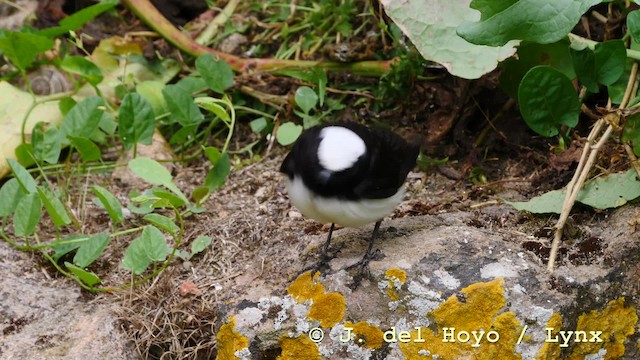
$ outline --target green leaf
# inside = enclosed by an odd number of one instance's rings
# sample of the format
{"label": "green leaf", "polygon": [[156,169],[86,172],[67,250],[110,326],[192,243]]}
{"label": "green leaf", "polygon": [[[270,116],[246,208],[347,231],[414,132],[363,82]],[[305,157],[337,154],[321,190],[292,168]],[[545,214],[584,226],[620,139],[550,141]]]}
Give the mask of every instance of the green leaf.
{"label": "green leaf", "polygon": [[0,189],[0,217],[5,217],[13,214],[19,202],[25,194],[25,191],[21,187],[17,179],[15,178],[11,178],[4,183]]}
{"label": "green leaf", "polygon": [[[581,203],[599,209],[604,209],[622,206],[629,201],[640,197],[640,180],[638,180],[636,171],[633,168],[624,173],[617,173],[595,179],[586,183],[584,187],[580,192],[576,200]],[[528,211],[534,213],[556,213],[560,215],[566,192],[564,190],[554,190],[533,198],[526,202],[505,202],[519,210]]]}
{"label": "green leaf", "polygon": [[78,103],[71,97],[65,97],[60,100],[59,105],[60,112],[64,115],[65,115]]}
{"label": "green leaf", "polygon": [[403,1],[381,0],[386,12],[411,41],[425,59],[434,61],[442,65],[453,75],[468,79],[475,79],[495,69],[499,62],[512,56],[515,52],[516,40],[501,47],[492,47],[476,45],[460,37],[456,31],[459,25],[467,21],[476,21],[480,19],[478,11],[469,8],[469,1],[437,1],[409,0]]}
{"label": "green leaf", "polygon": [[627,27],[633,38],[636,42],[640,42],[640,10],[635,10],[628,13],[626,19]]}
{"label": "green leaf", "polygon": [[213,166],[214,165],[220,160],[220,159],[222,155],[219,150],[218,148],[209,146],[204,148],[204,152],[207,157]]}
{"label": "green leaf", "polygon": [[97,161],[102,157],[100,148],[90,139],[83,137],[79,137],[67,135],[67,137],[72,145],[77,149],[83,161],[89,162],[90,161]]}
{"label": "green leaf", "polygon": [[162,91],[163,96],[169,110],[173,118],[175,118],[178,123],[184,126],[192,125],[201,123],[204,119],[203,115],[195,104],[191,95],[182,88],[176,85],[167,85]]}
{"label": "green leaf", "polygon": [[141,235],[133,240],[125,252],[122,265],[124,269],[130,270],[136,275],[143,273],[152,261],[161,261],[165,260],[168,252],[166,241],[160,230],[153,226],[145,226]]}
{"label": "green leaf", "polygon": [[41,216],[42,203],[37,193],[31,193],[21,198],[16,207],[13,220],[15,232],[14,230],[15,236],[30,236],[35,230],[36,225],[38,224]]}
{"label": "green leaf", "polygon": [[519,0],[498,13],[494,13],[478,22],[466,22],[458,27],[457,32],[464,39],[474,44],[492,46],[502,46],[513,40],[525,40],[545,44],[556,42],[566,36],[578,22],[583,14],[591,7],[601,2],[601,0]]}
{"label": "green leaf", "polygon": [[101,205],[104,207],[112,221],[115,223],[121,223],[124,219],[122,210],[122,206],[119,200],[110,192],[105,188],[98,185],[93,185],[92,190],[97,197]]}
{"label": "green leaf", "polygon": [[591,92],[596,93],[599,91],[597,84],[612,85],[621,77],[625,70],[626,54],[626,49],[622,40],[614,40],[597,44],[593,51],[587,48],[579,51],[571,49],[574,65],[578,78],[585,87]]}
{"label": "green leaf", "polygon": [[259,134],[264,130],[267,128],[267,121],[264,117],[260,117],[256,119],[255,119],[250,122],[250,126],[252,130],[255,134]]}
{"label": "green leaf", "polygon": [[87,80],[90,84],[95,85],[99,84],[103,80],[103,76],[102,72],[98,66],[92,62],[82,57],[78,56],[66,56],[62,61],[60,65],[62,69],[70,73],[78,75],[83,78]]}
{"label": "green leaf", "polygon": [[220,157],[213,165],[213,167],[208,173],[205,180],[205,186],[207,186],[210,192],[211,192],[221,187],[226,181],[230,173],[230,160],[228,155],[225,151]]}
{"label": "green leaf", "polygon": [[622,40],[612,40],[596,44],[594,51],[595,57],[595,62],[597,78],[598,82],[605,85],[610,85],[616,82],[624,72],[626,57],[626,48]]}
{"label": "green leaf", "polygon": [[25,71],[32,63],[38,55],[52,48],[55,43],[50,39],[40,35],[30,33],[14,31],[0,30],[0,52],[5,56],[20,70]]}
{"label": "green leaf", "polygon": [[41,30],[40,33],[51,38],[59,36],[71,31],[77,30],[86,23],[102,13],[109,10],[118,5],[119,1],[117,0],[104,0],[96,4],[85,8],[76,12],[71,15],[66,17],[59,22],[59,26]]}
{"label": "green leaf", "polygon": [[328,80],[326,72],[323,69],[319,68],[313,68],[312,70],[315,75],[317,76],[318,87],[319,105],[323,107],[326,94],[326,87]]}
{"label": "green leaf", "polygon": [[310,88],[306,86],[301,86],[296,90],[295,97],[295,101],[298,106],[306,114],[317,105],[318,99],[318,95]]}
{"label": "green leaf", "polygon": [[155,160],[145,157],[140,157],[133,159],[129,162],[128,167],[138,176],[147,182],[156,185],[161,185],[172,184],[172,176],[167,169]]}
{"label": "green leaf", "polygon": [[195,64],[196,64],[196,68],[205,81],[208,88],[218,93],[223,94],[226,89],[230,88],[233,84],[233,72],[230,66],[222,59],[209,53],[205,53],[197,58]]}
{"label": "green leaf", "polygon": [[147,215],[142,218],[147,221],[153,225],[157,226],[157,227],[166,231],[172,235],[180,231],[180,227],[176,225],[173,220],[165,216],[156,213],[152,213]]}
{"label": "green leaf", "polygon": [[229,115],[224,108],[219,104],[220,100],[210,97],[199,97],[194,100],[197,105],[213,113],[227,124],[230,123],[231,119]]}
{"label": "green leaf", "polygon": [[71,220],[68,214],[66,209],[61,201],[50,191],[44,188],[38,187],[37,190],[39,196],[47,212],[51,218],[53,222],[56,227],[60,227],[71,223]]}
{"label": "green leaf", "polygon": [[277,130],[276,139],[281,145],[285,146],[294,143],[301,134],[303,129],[302,126],[289,122],[288,122],[281,125]]}
{"label": "green leaf", "polygon": [[36,182],[26,169],[22,165],[16,161],[12,159],[6,159],[9,165],[21,187],[25,193],[31,194],[36,192]]}
{"label": "green leaf", "polygon": [[[636,156],[640,156],[640,114],[635,114],[627,118],[625,126],[623,132],[622,141],[631,141],[634,152]],[[0,189],[0,195],[2,192]]]}
{"label": "green leaf", "polygon": [[148,80],[150,81],[144,81],[136,85],[136,92],[146,99],[152,108],[155,116],[159,116],[169,112],[168,108],[163,96],[162,91],[166,85],[159,81]]}
{"label": "green leaf", "polygon": [[207,186],[198,186],[193,191],[192,190],[191,197],[194,201],[199,202],[207,196],[210,192]]}
{"label": "green leaf", "polygon": [[153,207],[159,208],[160,207],[167,207],[172,206],[170,207],[178,208],[187,204],[189,202],[184,197],[177,194],[172,191],[168,191],[161,188],[153,188],[152,192],[157,198],[158,196],[158,201],[153,203]]}
{"label": "green leaf", "polygon": [[52,164],[57,163],[61,150],[60,138],[56,127],[44,122],[39,122],[33,127],[31,140],[35,157],[39,161],[43,161]]}
{"label": "green leaf", "polygon": [[192,242],[191,247],[191,256],[192,256],[201,252],[211,245],[212,241],[212,238],[208,236],[199,236]]}
{"label": "green leaf", "polygon": [[548,137],[558,135],[558,129],[562,124],[571,127],[576,127],[580,113],[580,103],[570,80],[562,73],[548,66],[536,66],[525,75],[521,82],[518,93],[518,98],[522,115],[528,126],[540,135]]}
{"label": "green leaf", "polygon": [[119,111],[118,129],[120,137],[126,149],[130,149],[135,143],[142,143],[148,145],[152,144],[152,139],[155,128],[155,117],[151,105],[140,95],[136,93],[128,93],[122,101]]}
{"label": "green leaf", "polygon": [[101,283],[101,279],[97,275],[92,272],[87,271],[68,262],[65,262],[65,266],[66,266],[68,270],[75,274],[82,282],[91,287],[97,284]]}
{"label": "green leaf", "polygon": [[557,42],[549,44],[540,44],[528,42],[523,42],[518,46],[517,57],[512,57],[501,63],[502,71],[500,77],[500,84],[507,94],[517,99],[518,87],[525,74],[533,67],[539,65],[548,65],[560,71],[570,79],[574,79],[576,75],[574,69],[571,54],[569,50],[569,42],[566,38]]}
{"label": "green leaf", "polygon": [[86,241],[81,244],[73,259],[74,264],[81,268],[85,268],[91,264],[101,255],[108,244],[110,239],[109,235],[104,233],[100,233],[92,236]]}
{"label": "green leaf", "polygon": [[154,160],[144,157],[139,157],[129,162],[128,167],[138,176],[144,180],[154,185],[162,185],[170,190],[186,203],[188,203],[188,200],[184,194],[173,184],[170,172],[163,166]]}
{"label": "green leaf", "polygon": [[70,110],[64,118],[61,125],[59,133],[61,143],[66,145],[70,143],[70,142],[66,135],[70,135],[78,137],[90,138],[97,129],[100,122],[105,113],[103,109],[105,105],[103,98],[92,96],[83,100]]}
{"label": "green leaf", "polygon": [[472,8],[481,11],[481,20],[485,20],[505,10],[519,0],[472,0],[470,6]]}
{"label": "green leaf", "polygon": [[50,246],[54,251],[52,257],[56,262],[60,260],[63,256],[78,248],[88,239],[88,235],[79,234],[71,235],[54,242],[58,244]]}

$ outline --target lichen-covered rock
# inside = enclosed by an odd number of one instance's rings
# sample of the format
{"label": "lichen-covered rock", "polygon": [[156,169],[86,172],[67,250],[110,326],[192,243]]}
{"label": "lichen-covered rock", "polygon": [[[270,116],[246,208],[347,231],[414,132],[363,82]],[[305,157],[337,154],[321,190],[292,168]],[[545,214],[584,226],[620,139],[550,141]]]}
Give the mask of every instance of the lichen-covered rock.
{"label": "lichen-covered rock", "polygon": [[[330,264],[331,269],[325,274],[305,272],[280,291],[281,295],[243,301],[243,307],[229,311],[233,320],[222,326],[247,339],[247,346],[231,354],[227,351],[218,353],[218,359],[252,358],[291,359],[637,359],[640,355],[638,340],[638,294],[635,287],[624,283],[629,276],[620,269],[639,265],[638,246],[610,246],[618,252],[602,252],[607,263],[595,261],[588,265],[566,262],[552,275],[546,272],[543,262],[523,245],[532,241],[546,242],[517,231],[496,231],[468,226],[471,214],[408,218],[387,222],[376,245],[379,250],[375,260],[370,263],[371,275],[355,291],[350,288],[353,278],[345,268],[360,259],[365,247],[367,229],[346,229],[334,234],[335,247],[340,248],[340,254]],[[323,240],[323,236],[313,239],[308,251],[312,254]],[[229,347],[219,338],[219,349]],[[615,241],[633,241],[631,237]]]}

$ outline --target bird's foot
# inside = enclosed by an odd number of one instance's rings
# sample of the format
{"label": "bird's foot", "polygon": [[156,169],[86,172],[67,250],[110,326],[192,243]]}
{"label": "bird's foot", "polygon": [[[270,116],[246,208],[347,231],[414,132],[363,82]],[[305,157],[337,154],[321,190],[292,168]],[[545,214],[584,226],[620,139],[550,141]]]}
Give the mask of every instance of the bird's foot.
{"label": "bird's foot", "polygon": [[359,261],[345,268],[345,270],[349,271],[355,268],[356,272],[353,277],[353,281],[349,287],[353,290],[357,289],[361,283],[363,279],[371,277],[369,266],[370,261],[378,258],[379,252],[380,251],[376,251],[371,254],[367,254]]}
{"label": "bird's foot", "polygon": [[305,272],[310,270],[315,273],[317,271],[324,275],[327,274],[330,269],[330,264],[329,266],[330,261],[337,257],[341,250],[337,250],[334,252],[321,252],[319,260],[315,263],[311,265],[304,268],[300,273],[301,274]]}

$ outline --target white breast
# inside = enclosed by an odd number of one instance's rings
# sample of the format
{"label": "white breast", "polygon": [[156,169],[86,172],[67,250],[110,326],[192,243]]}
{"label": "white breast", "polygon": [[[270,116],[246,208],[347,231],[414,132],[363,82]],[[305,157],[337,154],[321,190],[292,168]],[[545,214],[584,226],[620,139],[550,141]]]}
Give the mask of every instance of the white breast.
{"label": "white breast", "polygon": [[366,146],[363,140],[353,131],[343,127],[337,126],[330,126],[322,129],[320,135],[322,139],[318,148],[318,158],[321,166],[328,170],[336,172],[344,170],[353,166],[360,156],[364,155],[366,151]]}
{"label": "white breast", "polygon": [[334,223],[348,227],[358,227],[381,220],[386,216],[392,213],[402,200],[404,196],[404,187],[401,187],[392,197],[381,199],[370,199],[350,200],[334,198],[326,198],[314,195],[304,184],[301,178],[295,176],[293,180],[287,178],[286,183],[290,200],[295,207],[306,217],[312,218],[322,223]]}

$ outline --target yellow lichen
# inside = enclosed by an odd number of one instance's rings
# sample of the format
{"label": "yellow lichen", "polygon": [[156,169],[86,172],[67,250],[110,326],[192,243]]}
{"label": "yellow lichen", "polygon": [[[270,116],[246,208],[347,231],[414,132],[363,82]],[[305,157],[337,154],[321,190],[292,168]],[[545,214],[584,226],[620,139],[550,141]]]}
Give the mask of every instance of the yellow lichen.
{"label": "yellow lichen", "polygon": [[322,327],[332,327],[343,319],[346,311],[346,300],[341,294],[333,292],[335,293],[328,293],[315,296],[309,312],[307,316],[311,319],[319,320]]}
{"label": "yellow lichen", "polygon": [[[545,341],[543,345],[538,352],[537,357],[538,360],[552,360],[560,358],[561,350],[559,342],[553,342]],[[562,327],[562,317],[559,313],[554,313],[550,318],[546,324],[546,328],[551,328],[555,329],[551,333],[551,337],[554,338],[559,335],[558,334]]]}
{"label": "yellow lichen", "polygon": [[297,360],[301,359],[318,360],[322,360],[316,344],[310,340],[307,336],[303,334],[295,338],[288,337],[283,337],[280,341],[282,352],[275,360]]}
{"label": "yellow lichen", "polygon": [[235,352],[248,347],[248,338],[235,331],[235,326],[236,322],[234,317],[230,316],[227,323],[221,326],[216,336],[217,340],[217,348],[218,352],[215,360],[236,360]]}
{"label": "yellow lichen", "polygon": [[392,268],[385,271],[385,275],[388,280],[389,285],[386,292],[389,297],[392,301],[398,301],[399,297],[395,290],[395,280],[403,284],[406,282],[406,271],[396,268]]}
{"label": "yellow lichen", "polygon": [[[481,360],[510,359],[521,359],[520,355],[515,352],[516,343],[520,334],[521,325],[513,312],[498,313],[506,303],[502,286],[503,280],[497,279],[491,282],[474,284],[461,290],[461,294],[452,296],[448,299],[438,308],[431,313],[436,323],[438,331],[437,336],[432,330],[424,328],[410,332],[412,341],[398,344],[407,360],[431,358],[448,359],[456,359],[471,358]],[[488,332],[492,332],[491,341],[487,338]],[[474,339],[474,331],[479,340]],[[468,334],[468,341],[463,341]],[[466,335],[459,338],[458,334]],[[419,343],[415,340],[424,340]],[[442,341],[445,339],[453,341]]]}
{"label": "yellow lichen", "polygon": [[392,268],[387,270],[386,269],[385,276],[389,279],[397,279],[400,283],[404,284],[406,281],[407,276],[405,271],[397,268]]}
{"label": "yellow lichen", "polygon": [[351,328],[353,333],[355,342],[359,345],[363,345],[371,349],[377,349],[381,347],[384,341],[383,336],[383,331],[378,328],[377,326],[369,324],[368,322],[361,321],[354,324],[350,322],[346,322],[344,326],[346,328]]}
{"label": "yellow lichen", "polygon": [[307,271],[300,275],[298,277],[287,289],[287,291],[294,299],[300,303],[310,300],[324,293],[324,287],[321,283],[317,282],[317,278],[321,275],[317,271],[312,277],[311,271]]}
{"label": "yellow lichen", "polygon": [[624,343],[628,335],[634,334],[634,328],[638,320],[636,312],[632,307],[624,307],[624,298],[619,298],[608,303],[607,307],[602,312],[594,311],[583,314],[579,317],[576,329],[578,331],[585,331],[590,334],[589,331],[602,331],[601,338],[603,342],[580,342],[576,344],[569,359],[573,360],[584,359],[587,354],[593,354],[598,352],[603,347],[606,351],[605,360],[612,359],[619,359],[624,355],[625,349]]}

